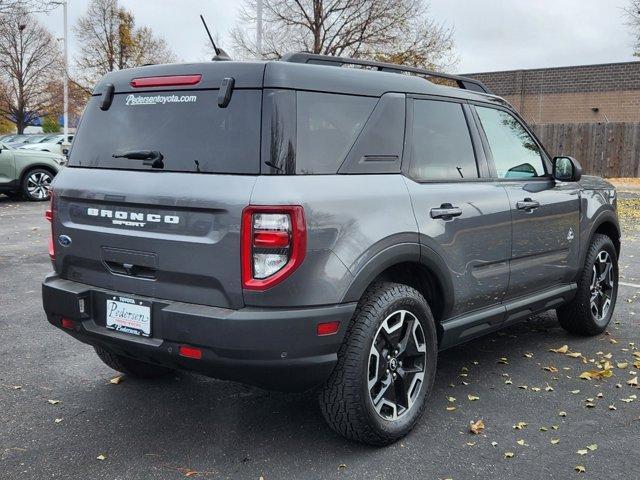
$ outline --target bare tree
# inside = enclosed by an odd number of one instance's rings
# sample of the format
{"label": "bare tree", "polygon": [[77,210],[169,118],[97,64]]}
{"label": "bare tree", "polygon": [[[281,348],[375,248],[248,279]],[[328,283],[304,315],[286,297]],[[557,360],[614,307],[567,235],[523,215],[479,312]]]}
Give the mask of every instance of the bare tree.
{"label": "bare tree", "polygon": [[640,57],[640,0],[631,0],[628,7],[624,9],[626,14],[628,24],[632,29],[634,37],[634,56]]}
{"label": "bare tree", "polygon": [[131,13],[119,5],[118,0],[92,0],[85,15],[79,19],[74,29],[78,42],[81,46],[79,56],[75,59],[80,83],[84,83],[87,88],[92,85],[102,76],[111,71],[154,63],[165,63],[175,61],[175,56],[162,38],[155,36],[150,28],[146,27],[139,28],[135,26],[135,19]]}
{"label": "bare tree", "polygon": [[239,56],[244,58],[261,56],[266,59],[275,59],[290,51],[304,51],[329,55],[373,58],[429,68],[450,69],[458,62],[454,48],[453,29],[437,22],[429,17],[429,4],[422,0],[263,0],[263,52],[257,52],[255,42],[256,0],[244,0],[241,6],[238,22],[231,32],[234,49]]}
{"label": "bare tree", "polygon": [[25,127],[36,117],[46,113],[51,103],[49,84],[55,77],[60,78],[62,70],[61,54],[56,40],[49,31],[23,10],[22,14],[0,15],[0,116],[16,125],[18,133],[23,133]]}
{"label": "bare tree", "polygon": [[58,0],[0,0],[0,15],[7,15],[22,12],[29,12],[31,13],[48,11],[56,7],[61,2]]}

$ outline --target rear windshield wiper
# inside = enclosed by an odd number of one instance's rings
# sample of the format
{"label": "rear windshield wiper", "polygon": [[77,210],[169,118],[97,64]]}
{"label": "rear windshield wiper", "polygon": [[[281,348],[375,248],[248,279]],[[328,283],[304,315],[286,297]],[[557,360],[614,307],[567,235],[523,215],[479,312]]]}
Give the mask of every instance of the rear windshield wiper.
{"label": "rear windshield wiper", "polygon": [[135,160],[143,160],[143,164],[150,167],[160,169],[164,168],[163,158],[164,157],[161,152],[157,151],[143,150],[130,150],[132,151],[119,152],[112,155],[113,158],[123,158]]}

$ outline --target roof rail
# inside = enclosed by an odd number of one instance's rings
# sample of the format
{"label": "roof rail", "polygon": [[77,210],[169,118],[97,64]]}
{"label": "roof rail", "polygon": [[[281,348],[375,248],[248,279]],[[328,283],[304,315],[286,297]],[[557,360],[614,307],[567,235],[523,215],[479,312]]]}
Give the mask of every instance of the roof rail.
{"label": "roof rail", "polygon": [[341,67],[345,65],[354,65],[368,67],[373,70],[392,73],[411,73],[427,77],[432,77],[450,80],[456,83],[459,88],[484,93],[493,94],[482,82],[475,79],[460,76],[441,73],[414,67],[375,61],[342,57],[314,54],[303,52],[285,54],[281,59],[281,61],[289,62]]}

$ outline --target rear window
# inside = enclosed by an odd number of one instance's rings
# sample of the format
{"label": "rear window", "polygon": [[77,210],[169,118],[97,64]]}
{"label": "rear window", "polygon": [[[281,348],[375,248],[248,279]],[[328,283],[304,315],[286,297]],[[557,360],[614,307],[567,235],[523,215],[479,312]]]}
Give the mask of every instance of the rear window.
{"label": "rear window", "polygon": [[264,173],[277,174],[336,174],[376,105],[378,98],[288,90],[266,90],[265,94],[264,131],[270,133],[263,138],[263,156],[267,169],[263,169]]}
{"label": "rear window", "polygon": [[164,171],[243,174],[254,174],[259,173],[261,100],[261,90],[242,90],[236,89],[227,108],[219,108],[217,102],[218,90],[200,90],[172,92],[134,93],[120,93],[115,95],[110,107],[106,112],[100,109],[101,96],[92,97],[86,109],[70,155],[69,165],[78,167],[153,170],[140,160],[112,157],[118,153],[143,150],[159,151],[163,155]]}

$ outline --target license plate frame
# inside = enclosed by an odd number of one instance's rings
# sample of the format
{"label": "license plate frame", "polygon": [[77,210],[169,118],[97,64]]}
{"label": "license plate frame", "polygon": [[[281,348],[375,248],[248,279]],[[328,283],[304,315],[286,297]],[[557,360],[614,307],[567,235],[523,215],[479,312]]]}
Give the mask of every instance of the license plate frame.
{"label": "license plate frame", "polygon": [[152,332],[152,302],[141,300],[131,297],[116,295],[110,295],[106,297],[105,306],[105,324],[108,329],[135,336],[150,337]]}

